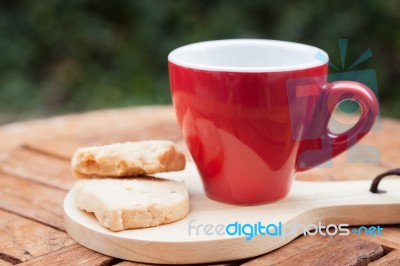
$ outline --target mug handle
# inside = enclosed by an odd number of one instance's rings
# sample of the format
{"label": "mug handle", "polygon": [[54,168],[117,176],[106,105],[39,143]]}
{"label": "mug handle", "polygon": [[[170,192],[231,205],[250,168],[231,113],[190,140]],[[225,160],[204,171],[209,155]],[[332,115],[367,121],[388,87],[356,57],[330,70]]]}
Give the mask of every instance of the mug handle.
{"label": "mug handle", "polygon": [[[331,159],[338,155],[352,146],[364,136],[372,127],[377,117],[379,110],[378,101],[373,92],[365,85],[357,82],[349,81],[336,81],[338,82],[326,83],[322,89],[322,95],[320,103],[320,108],[315,113],[313,121],[313,127],[306,130],[313,131],[312,136],[319,136],[316,138],[301,140],[297,156],[297,165],[296,172],[307,170]],[[337,105],[344,100],[351,100],[356,101],[359,105],[361,113],[359,120],[351,129],[339,134],[335,134],[328,129],[328,123]]]}

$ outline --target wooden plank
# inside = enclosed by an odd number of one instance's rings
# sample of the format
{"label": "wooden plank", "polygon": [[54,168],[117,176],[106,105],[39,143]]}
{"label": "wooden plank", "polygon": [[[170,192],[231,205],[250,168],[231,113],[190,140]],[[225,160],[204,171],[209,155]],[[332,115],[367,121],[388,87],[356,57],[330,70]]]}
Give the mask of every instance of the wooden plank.
{"label": "wooden plank", "polygon": [[66,194],[66,192],[26,180],[15,177],[11,177],[0,173],[0,209],[6,210],[48,225],[57,229],[64,230],[63,219],[63,200]]}
{"label": "wooden plank", "polygon": [[333,265],[352,265],[354,266],[365,265],[380,258],[384,255],[384,251],[381,245],[373,242],[364,240],[356,236],[351,235],[347,236],[322,236],[318,234],[314,236],[304,236],[297,239],[290,244],[279,249],[243,264],[244,265],[301,265],[318,266],[322,265],[326,266]]}
{"label": "wooden plank", "polygon": [[59,158],[69,160],[74,152],[80,147],[89,146],[110,144],[111,143],[131,141],[136,141],[152,139],[166,139],[174,141],[181,140],[182,137],[177,124],[173,121],[169,122],[168,121],[160,123],[143,123],[130,126],[132,127],[122,128],[118,128],[110,127],[106,130],[98,131],[90,131],[86,132],[86,136],[91,132],[91,137],[70,136],[70,138],[61,140],[57,138],[48,137],[43,140],[36,140],[28,142],[24,142],[24,147],[28,149]]}
{"label": "wooden plank", "polygon": [[46,255],[35,258],[25,262],[17,265],[25,266],[30,265],[50,265],[54,266],[58,265],[62,266],[67,265],[112,265],[120,261],[90,250],[78,244],[75,244],[55,252],[50,253]]}
{"label": "wooden plank", "polygon": [[28,150],[19,148],[13,150],[7,155],[0,159],[0,171],[8,175],[15,176],[45,184],[57,188],[65,190],[69,190],[77,180],[71,173],[69,161],[62,160]]}
{"label": "wooden plank", "polygon": [[34,142],[38,140],[46,140],[49,136],[61,140],[73,137],[86,138],[90,139],[100,133],[106,134],[111,131],[128,132],[134,128],[138,128],[143,127],[150,123],[154,125],[168,121],[175,122],[176,120],[172,106],[147,106],[143,107],[113,109],[60,116],[47,119],[41,119],[25,122],[13,123],[0,127],[0,150],[6,151],[12,148],[18,147],[23,143],[27,143]]}
{"label": "wooden plank", "polygon": [[37,139],[30,142],[25,142],[21,145],[24,149],[33,151],[49,156],[68,161],[70,160],[74,152],[80,147],[85,145],[87,141],[83,140],[78,140],[73,136],[69,139],[64,139],[60,140],[59,138],[50,137],[44,140],[39,140]]}
{"label": "wooden plank", "polygon": [[[106,110],[61,116],[47,119],[34,120],[27,122],[16,123],[5,125],[0,127],[0,152],[15,148],[27,143],[32,143],[42,149],[41,143],[45,144],[47,140],[52,139],[56,145],[60,142],[71,140],[76,141],[79,143],[92,142],[98,140],[103,141],[103,138],[108,139],[113,142],[118,139],[129,139],[135,136],[135,131],[152,126],[156,129],[159,125],[162,131],[167,132],[169,127],[180,134],[172,106],[148,106],[144,107]],[[62,152],[63,156],[70,157],[72,150]],[[163,124],[167,124],[167,128],[163,128]],[[44,148],[52,150],[51,148]]]}
{"label": "wooden plank", "polygon": [[399,249],[400,251],[400,225],[396,225],[398,226],[385,226],[381,233],[384,235],[369,236],[371,235],[365,236],[367,235],[361,235],[362,238],[366,240],[373,241],[380,244],[386,248],[390,249],[388,250]]}
{"label": "wooden plank", "polygon": [[75,243],[66,233],[56,230],[52,228],[25,218],[0,210],[0,258],[10,263],[14,264],[34,258],[54,251],[60,250]]}
{"label": "wooden plank", "polygon": [[7,261],[3,260],[2,259],[2,255],[0,252],[0,266],[6,266],[15,265]]}
{"label": "wooden plank", "polygon": [[371,266],[398,266],[400,263],[400,250],[396,250],[391,252],[390,253],[376,261],[373,262],[368,265]]}

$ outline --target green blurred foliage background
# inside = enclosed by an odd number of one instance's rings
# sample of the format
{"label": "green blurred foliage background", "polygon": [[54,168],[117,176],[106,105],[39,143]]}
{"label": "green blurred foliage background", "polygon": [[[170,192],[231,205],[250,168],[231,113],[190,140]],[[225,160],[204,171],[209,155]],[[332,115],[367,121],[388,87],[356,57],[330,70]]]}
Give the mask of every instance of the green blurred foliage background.
{"label": "green blurred foliage background", "polygon": [[[369,47],[375,55],[354,69],[376,69],[382,113],[387,116],[400,117],[400,1],[380,1],[376,0],[356,1],[331,1],[213,0],[192,1],[188,0],[140,0],[124,1],[59,0],[37,1],[31,0],[17,1],[0,1],[0,123],[35,117],[95,109],[150,104],[163,104],[171,102],[168,82],[167,55],[172,49],[189,43],[213,39],[236,38],[261,38],[294,41],[315,45],[327,51],[335,65],[341,66],[337,39],[348,38],[349,44],[344,71]],[[331,69],[331,73],[338,72]]]}

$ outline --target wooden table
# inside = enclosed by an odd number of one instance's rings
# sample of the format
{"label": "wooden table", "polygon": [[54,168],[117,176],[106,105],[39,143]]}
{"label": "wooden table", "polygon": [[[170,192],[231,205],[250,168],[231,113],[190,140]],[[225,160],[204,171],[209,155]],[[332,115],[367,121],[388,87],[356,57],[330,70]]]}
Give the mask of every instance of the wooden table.
{"label": "wooden table", "polygon": [[[91,112],[12,124],[0,127],[0,265],[145,265],[138,263],[128,262],[102,255],[79,245],[66,234],[63,224],[63,199],[76,180],[70,172],[69,161],[74,150],[81,146],[110,143],[115,142],[161,138],[173,140],[184,150],[184,146],[172,107],[168,106],[156,106]],[[374,260],[373,265],[400,265],[400,225],[384,227],[384,236],[375,237],[357,236],[332,237],[306,236],[300,237],[284,247],[260,257],[238,261],[218,264],[218,265],[365,265]],[[381,127],[368,135],[350,154],[346,153],[334,159],[331,168],[317,168],[301,174],[297,179],[310,180],[326,180],[369,179],[390,168],[400,167],[400,122],[384,118]],[[371,146],[373,152],[380,152],[380,161],[373,163],[367,162],[371,157]],[[358,162],[348,162],[348,158],[357,158]]]}

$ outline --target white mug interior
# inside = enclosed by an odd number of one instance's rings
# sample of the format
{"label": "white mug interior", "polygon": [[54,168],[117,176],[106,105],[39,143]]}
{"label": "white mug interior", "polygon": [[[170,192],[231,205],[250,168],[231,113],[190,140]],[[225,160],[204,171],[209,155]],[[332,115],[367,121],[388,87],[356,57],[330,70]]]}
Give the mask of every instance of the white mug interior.
{"label": "white mug interior", "polygon": [[241,72],[272,72],[298,70],[316,67],[327,63],[329,59],[326,52],[316,47],[298,43],[274,40],[252,39],[231,39],[229,40],[221,40],[200,42],[183,46],[172,51],[168,57],[169,61],[179,66],[201,70],[214,71]]}

